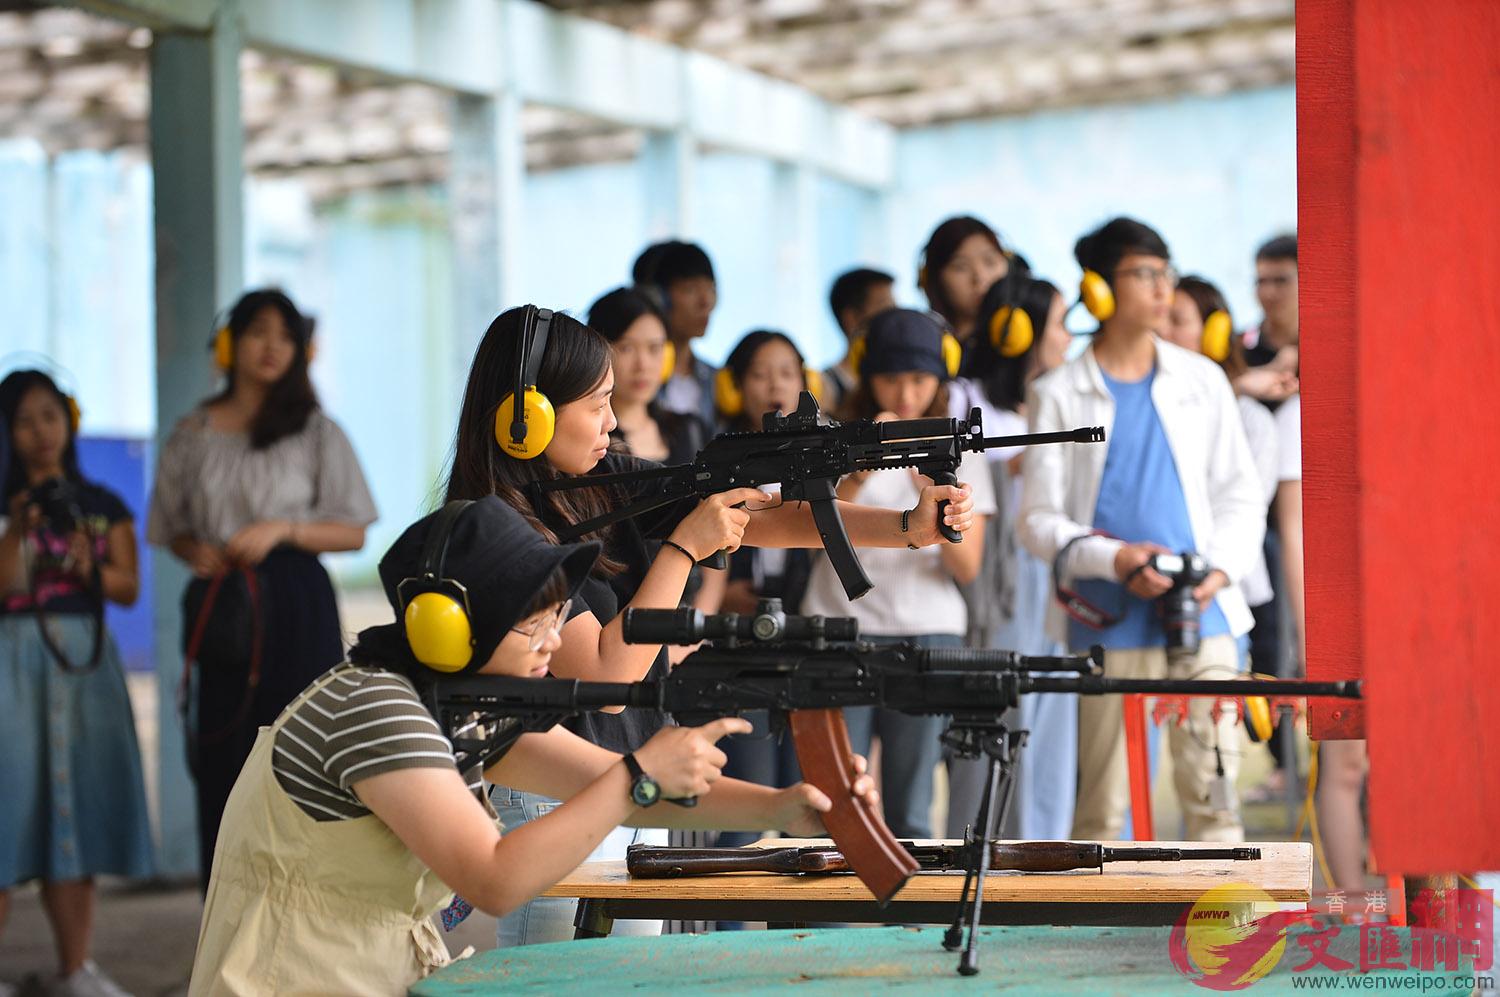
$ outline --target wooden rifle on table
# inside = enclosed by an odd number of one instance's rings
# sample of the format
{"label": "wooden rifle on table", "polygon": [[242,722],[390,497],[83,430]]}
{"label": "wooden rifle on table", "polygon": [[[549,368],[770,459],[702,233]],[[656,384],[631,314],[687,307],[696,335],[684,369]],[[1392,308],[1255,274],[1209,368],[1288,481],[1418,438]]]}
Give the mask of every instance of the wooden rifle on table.
{"label": "wooden rifle on table", "polygon": [[1199,695],[1225,698],[1255,694],[1360,698],[1359,681],[1114,679],[1103,676],[1104,649],[1096,647],[1081,656],[1028,656],[1001,650],[922,648],[910,643],[876,645],[858,640],[856,620],[784,615],[777,600],[764,600],[755,614],[706,616],[693,610],[627,610],[622,618],[626,642],[690,645],[709,640],[661,680],[626,684],[484,676],[438,679],[429,692],[432,711],[451,739],[462,770],[477,762],[488,765],[527,731],[546,730],[565,717],[601,707],[621,705],[662,710],[688,726],[764,708],[770,712],[774,731],[790,730],[804,777],[828,796],[834,808],[822,816],[834,843],[879,903],[886,903],[921,866],[872,808],[852,792],[857,772],[841,708],[873,705],[917,715],[947,715],[952,721],[942,740],[960,756],[988,759],[988,776],[977,816],[966,844],[966,878],[955,920],[944,938],[946,948],[959,948],[965,922],[970,927],[960,973],[977,973],[975,945],[991,851],[986,847],[1007,808],[1014,786],[1014,768],[1028,732],[1008,728],[1002,716],[1028,693]]}
{"label": "wooden rifle on table", "polygon": [[[639,469],[541,481],[532,486],[538,493],[657,480],[664,482],[657,493],[557,531],[559,541],[573,541],[610,525],[692,497],[703,498],[733,489],[780,483],[783,501],[808,501],[825,551],[849,599],[858,599],[873,586],[858,560],[837,508],[835,491],[840,479],[850,473],[911,466],[940,485],[958,485],[956,473],[964,454],[992,449],[1069,442],[1103,442],[1102,426],[1050,433],[984,437],[980,409],[974,408],[967,419],[931,418],[877,422],[870,420],[835,421],[823,419],[813,394],[803,390],[794,413],[766,413],[761,431],[720,433],[690,463],[673,466],[648,465]],[[938,507],[939,530],[948,542],[961,543],[962,534],[941,522],[947,500]],[[702,562],[714,568],[728,567],[722,551]]]}
{"label": "wooden rifle on table", "polygon": [[[633,844],[627,849],[626,868],[632,878],[674,878],[725,873],[816,874],[848,873],[854,870],[838,847],[821,845],[773,847],[685,848]],[[1037,873],[1100,870],[1109,862],[1260,861],[1261,849],[1250,846],[1192,848],[1129,846],[1113,846],[1087,842],[1055,841],[989,841],[989,870]],[[922,871],[966,871],[970,848],[966,843],[922,844],[900,841]]]}

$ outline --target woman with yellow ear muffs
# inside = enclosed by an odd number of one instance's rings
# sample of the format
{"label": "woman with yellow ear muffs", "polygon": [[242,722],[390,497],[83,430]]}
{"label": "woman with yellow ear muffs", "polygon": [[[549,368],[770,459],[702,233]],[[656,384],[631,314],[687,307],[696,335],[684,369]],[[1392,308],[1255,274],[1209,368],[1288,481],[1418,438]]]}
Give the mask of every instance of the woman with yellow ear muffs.
{"label": "woman with yellow ear muffs", "polygon": [[[188,992],[400,994],[450,958],[431,916],[450,928],[475,908],[502,916],[568,874],[619,824],[704,828],[740,825],[814,836],[826,833],[820,815],[830,807],[825,795],[806,785],[777,792],[720,778],[714,742],[749,725],[729,717],[698,728],[662,729],[625,757],[585,742],[561,727],[488,742],[479,759],[454,750],[455,736],[430,709],[432,684],[450,674],[541,679],[559,647],[570,598],[583,584],[600,551],[597,543],[560,545],[547,542],[512,506],[495,496],[475,502],[454,501],[409,527],[380,562],[380,577],[396,621],[361,631],[348,659],[318,677],[259,735],[227,809]],[[484,795],[486,781],[521,785],[568,799],[529,828],[498,825]],[[686,796],[700,797],[696,808],[663,805]],[[869,802],[870,780],[862,776],[854,789]]]}
{"label": "woman with yellow ear muffs", "polygon": [[777,412],[789,413],[795,409],[801,392],[806,389],[821,399],[822,389],[821,373],[807,366],[801,352],[789,336],[777,330],[755,330],[745,335],[731,351],[715,380],[715,405],[725,427],[733,431],[760,430],[765,414]]}
{"label": "woman with yellow ear muffs", "polygon": [[[974,345],[966,357],[964,376],[953,386],[953,415],[980,408],[986,432],[1007,435],[1027,433],[1026,393],[1032,381],[1064,363],[1072,339],[1063,321],[1068,305],[1056,285],[1015,268],[986,292],[976,323]],[[985,453],[1000,507],[1008,513],[991,518],[986,534],[986,551],[979,578],[966,591],[970,613],[969,642],[974,646],[1004,649],[1024,648],[1027,654],[1056,655],[1066,650],[1045,633],[1045,614],[1052,592],[1048,565],[1031,555],[1017,542],[1015,516],[1021,496],[1023,449],[1012,448]],[[1077,758],[1076,696],[1027,697],[1020,708],[1037,750],[1022,753],[1022,772],[1013,805],[1023,837],[1042,839],[1067,838],[1071,829]],[[948,759],[952,818],[946,830],[948,835],[963,834],[962,814],[973,809],[984,789],[984,767],[963,759]]]}
{"label": "woman with yellow ear muffs", "polygon": [[[986,522],[997,509],[983,455],[966,455],[957,475],[972,486],[976,526],[961,544],[921,550],[861,551],[861,560],[875,587],[858,600],[849,600],[827,558],[814,558],[801,608],[806,614],[848,616],[858,619],[861,636],[879,642],[913,641],[925,647],[961,647],[968,627],[968,612],[958,586],[974,581],[984,554]],[[946,417],[962,350],[939,318],[925,311],[893,308],[870,319],[857,369],[858,379],[840,415],[850,419],[913,419]],[[882,709],[845,710],[852,745],[856,751],[866,751],[876,735],[882,740],[882,797],[887,821],[898,837],[935,837],[928,815],[933,797],[933,769],[941,758],[941,718],[913,717]],[[846,476],[839,486],[839,498],[891,509],[909,508],[928,480],[910,469],[895,468]]]}
{"label": "woman with yellow ear muffs", "polygon": [[197,787],[202,878],[207,879],[223,806],[260,725],[271,722],[290,699],[343,653],[343,635],[332,583],[318,558],[321,553],[359,549],[377,512],[352,444],[339,425],[323,411],[308,374],[311,323],[286,294],[272,288],[244,293],[209,342],[213,360],[225,376],[222,389],[177,422],[159,455],[146,531],[148,541],[167,548],[194,573],[184,594],[183,647],[187,649],[182,697],[191,765]]}
{"label": "woman with yellow ear muffs", "polygon": [[[528,305],[498,315],[480,340],[464,393],[445,498],[452,500],[498,495],[538,525],[548,539],[555,539],[559,530],[658,493],[660,479],[616,487],[540,492],[538,484],[551,478],[644,469],[656,464],[610,450],[610,432],[617,426],[609,400],[615,384],[610,343],[573,317]],[[746,545],[797,548],[822,544],[807,507],[773,505],[765,492],[746,488],[697,500],[675,501],[652,514],[624,520],[586,538],[604,542],[604,555],[579,592],[551,667],[555,674],[578,679],[632,681],[665,673],[669,662],[659,647],[624,643],[619,615],[624,608],[677,608],[693,565],[720,551]],[[842,510],[851,541],[862,547],[925,545],[939,542],[937,502],[952,499],[943,521],[968,527],[973,505],[965,488],[928,487],[907,517],[909,532],[902,533],[900,512],[847,505]],[[631,708],[618,713],[595,712],[568,722],[569,728],[593,743],[619,751],[631,751],[667,721],[659,712]],[[501,944],[572,937],[572,904],[545,902],[501,923]],[[532,819],[553,804],[518,791],[497,790],[496,803],[508,825]],[[626,832],[606,844],[621,858],[632,834]],[[519,395],[528,418],[515,420],[513,399]]]}

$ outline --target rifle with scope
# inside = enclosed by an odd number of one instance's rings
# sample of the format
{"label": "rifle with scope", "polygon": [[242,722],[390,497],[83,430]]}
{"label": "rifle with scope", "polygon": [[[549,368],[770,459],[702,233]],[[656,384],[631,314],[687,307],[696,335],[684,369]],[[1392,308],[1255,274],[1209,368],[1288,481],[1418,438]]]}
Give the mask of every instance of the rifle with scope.
{"label": "rifle with scope", "polygon": [[[858,640],[856,620],[786,615],[777,600],[764,600],[754,615],[704,615],[692,610],[626,610],[623,621],[626,642],[694,644],[709,639],[662,680],[630,683],[478,676],[437,680],[431,691],[433,712],[451,738],[462,769],[477,761],[488,765],[525,732],[545,730],[567,716],[606,706],[657,708],[689,726],[762,708],[771,712],[774,729],[789,729],[805,779],[834,802],[824,821],[836,846],[879,903],[886,903],[921,866],[872,809],[853,793],[856,767],[841,708],[873,705],[908,713],[952,717],[944,742],[962,756],[988,758],[989,774],[977,819],[967,842],[965,898],[944,944],[957,949],[963,923],[978,925],[984,877],[991,865],[987,842],[1010,800],[1015,762],[1027,732],[1009,730],[1002,718],[1025,695],[1037,693],[1197,695],[1219,697],[1266,695],[1360,698],[1358,681],[1114,679],[1103,676],[1104,650],[1098,646],[1081,655],[1031,656],[1000,650],[922,648],[910,643],[876,645]],[[960,972],[976,972],[972,929]]]}
{"label": "rifle with scope", "polygon": [[[1105,430],[1096,426],[1061,432],[984,437],[981,410],[974,408],[967,419],[931,418],[877,422],[870,420],[835,421],[823,419],[813,394],[803,390],[794,413],[767,413],[761,431],[720,433],[689,463],[542,481],[531,486],[541,493],[654,480],[663,481],[662,489],[652,495],[557,531],[558,540],[567,543],[616,523],[690,497],[703,498],[740,487],[755,487],[780,482],[783,500],[809,502],[823,546],[849,599],[859,598],[872,587],[851,544],[835,502],[838,480],[850,473],[900,467],[913,467],[939,485],[958,485],[956,473],[964,454],[992,449],[1069,442],[1103,442]],[[962,534],[941,522],[946,503],[938,508],[939,530],[948,542],[961,543]],[[703,562],[714,568],[728,567],[722,551]]]}

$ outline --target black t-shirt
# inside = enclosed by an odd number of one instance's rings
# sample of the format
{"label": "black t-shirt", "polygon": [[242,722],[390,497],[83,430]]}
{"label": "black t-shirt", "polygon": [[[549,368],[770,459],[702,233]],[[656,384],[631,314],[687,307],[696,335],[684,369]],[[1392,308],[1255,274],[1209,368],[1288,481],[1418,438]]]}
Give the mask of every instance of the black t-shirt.
{"label": "black t-shirt", "polygon": [[[608,555],[625,566],[620,574],[608,579],[593,574],[583,582],[575,596],[575,614],[585,609],[593,613],[601,626],[608,624],[634,595],[652,562],[660,539],[668,535],[696,505],[695,498],[688,498],[615,525],[607,545]],[[628,708],[617,714],[594,712],[582,714],[565,722],[566,727],[587,740],[616,753],[634,751],[670,721],[665,714],[655,710]],[[616,487],[609,503],[612,509],[662,492],[663,481],[645,481]],[[654,462],[610,452],[600,462],[593,473],[604,474],[660,466]],[[646,677],[647,681],[664,679],[670,670],[665,649],[657,657]],[[543,512],[542,519],[555,528],[563,526],[549,509]]]}
{"label": "black t-shirt", "polygon": [[[30,578],[21,580],[21,590],[0,599],[0,614],[31,611],[34,607],[32,591],[47,613],[91,613],[95,605],[86,582],[73,571],[67,560],[72,533],[58,529],[55,523],[46,520],[28,536],[31,553]],[[118,523],[131,521],[134,517],[119,496],[107,488],[85,481],[67,482],[59,496],[58,508],[52,514],[72,516],[77,526],[89,534],[94,562],[101,565],[107,558],[109,529]]]}

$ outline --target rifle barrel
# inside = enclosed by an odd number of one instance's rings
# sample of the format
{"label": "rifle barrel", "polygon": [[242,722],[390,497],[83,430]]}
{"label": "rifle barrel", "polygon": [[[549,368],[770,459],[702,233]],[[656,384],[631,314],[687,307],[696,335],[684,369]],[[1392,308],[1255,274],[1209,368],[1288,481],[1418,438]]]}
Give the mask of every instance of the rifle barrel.
{"label": "rifle barrel", "polygon": [[1159,679],[1123,679],[1093,675],[1069,676],[1052,678],[1023,674],[1019,679],[1021,693],[1056,692],[1070,692],[1093,694],[1196,695],[1231,697],[1280,695],[1287,696],[1362,698],[1362,683],[1358,680],[1325,681],[1279,680],[1252,681],[1241,679],[1215,680]]}
{"label": "rifle barrel", "polygon": [[1261,849],[1252,847],[1198,848],[1191,849],[1152,847],[1124,847],[1104,846],[1102,858],[1104,862],[1131,861],[1140,862],[1198,860],[1257,861],[1261,859]]}
{"label": "rifle barrel", "polygon": [[1095,426],[1055,432],[1023,434],[995,437],[985,437],[980,439],[977,446],[971,444],[966,449],[986,450],[1002,448],[1072,442],[1087,443],[1105,441],[1105,432],[1103,428]]}

